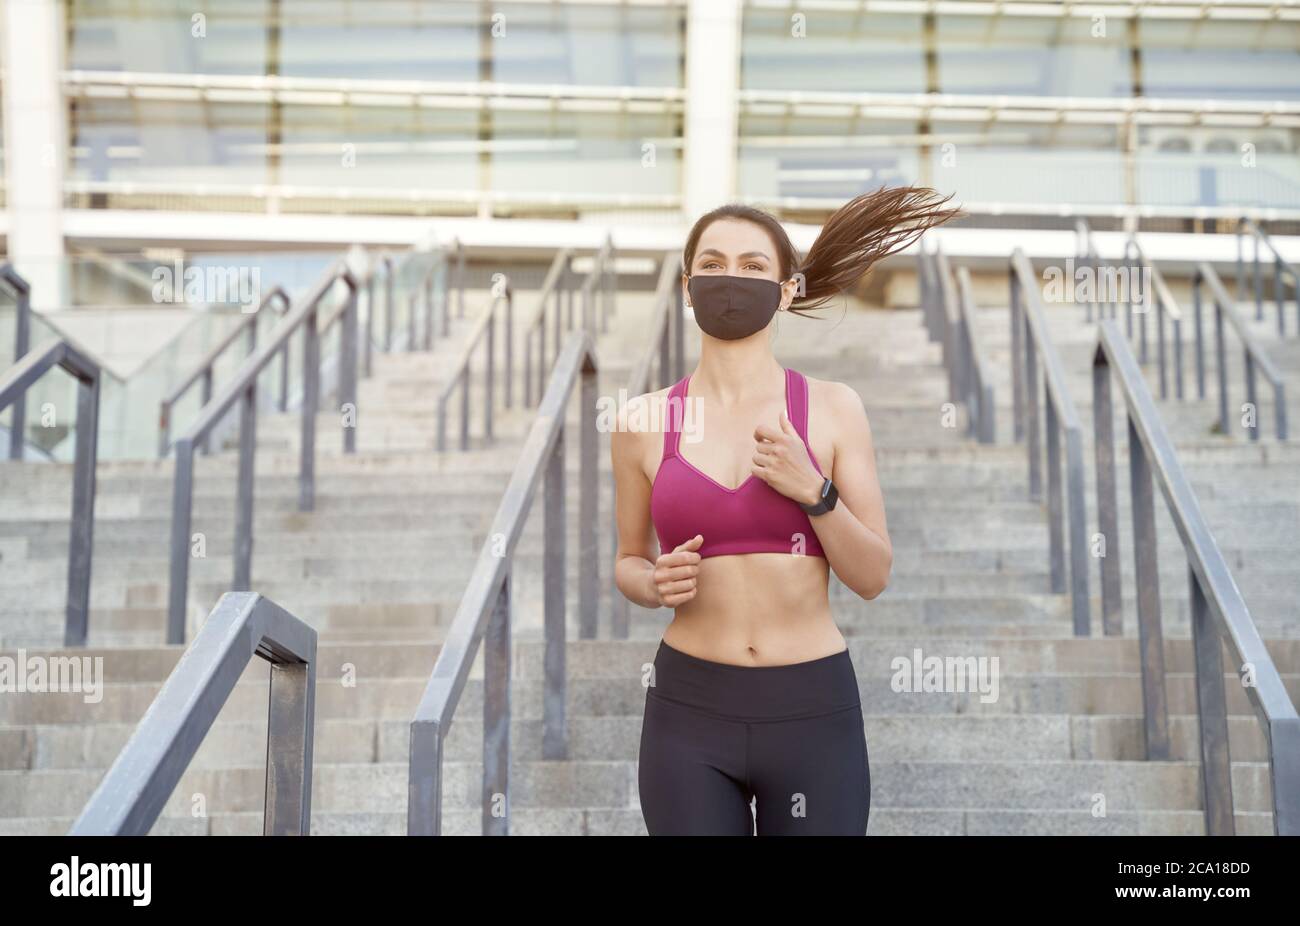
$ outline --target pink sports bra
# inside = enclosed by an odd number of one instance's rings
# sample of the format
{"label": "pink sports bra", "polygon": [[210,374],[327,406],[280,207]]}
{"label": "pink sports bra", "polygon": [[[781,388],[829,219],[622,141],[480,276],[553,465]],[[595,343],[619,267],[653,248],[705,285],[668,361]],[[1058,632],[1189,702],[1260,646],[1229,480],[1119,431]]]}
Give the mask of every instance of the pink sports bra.
{"label": "pink sports bra", "polygon": [[[672,386],[666,400],[667,418],[661,462],[652,485],[651,515],[663,555],[700,533],[704,538],[698,553],[703,557],[759,552],[796,553],[796,544],[801,540],[804,555],[825,556],[809,518],[796,501],[783,495],[753,473],[735,489],[728,489],[684,459],[679,452],[682,415],[690,374]],[[808,389],[804,375],[786,367],[786,401],[788,417],[807,448],[812,464],[823,473],[807,439]]]}

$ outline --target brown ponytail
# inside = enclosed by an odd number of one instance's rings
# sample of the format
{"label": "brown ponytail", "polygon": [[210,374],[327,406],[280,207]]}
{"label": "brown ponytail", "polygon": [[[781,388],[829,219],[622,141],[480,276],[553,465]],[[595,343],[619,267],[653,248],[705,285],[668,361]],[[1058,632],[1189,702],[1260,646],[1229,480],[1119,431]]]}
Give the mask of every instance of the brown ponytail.
{"label": "brown ponytail", "polygon": [[797,254],[780,222],[765,211],[741,204],[727,204],[702,216],[694,225],[687,240],[684,259],[689,272],[700,236],[713,221],[722,218],[744,219],[760,225],[768,232],[776,247],[783,281],[792,277],[796,272],[804,274],[804,293],[792,301],[791,312],[821,307],[838,295],[847,291],[879,260],[910,246],[925,230],[964,214],[959,208],[943,208],[952,196],[943,197],[927,187],[884,187],[855,197],[830,215],[801,266]]}

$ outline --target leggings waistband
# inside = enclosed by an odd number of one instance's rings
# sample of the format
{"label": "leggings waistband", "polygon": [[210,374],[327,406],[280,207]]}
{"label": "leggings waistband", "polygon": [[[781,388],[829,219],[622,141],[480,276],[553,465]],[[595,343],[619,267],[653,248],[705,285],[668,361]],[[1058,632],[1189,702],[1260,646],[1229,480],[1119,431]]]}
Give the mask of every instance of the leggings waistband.
{"label": "leggings waistband", "polygon": [[704,660],[678,650],[661,641],[654,660],[654,684],[648,691],[649,696],[669,700],[712,714],[736,720],[785,720],[821,715],[860,706],[860,698],[855,670],[848,649],[811,661],[775,666],[742,666]]}

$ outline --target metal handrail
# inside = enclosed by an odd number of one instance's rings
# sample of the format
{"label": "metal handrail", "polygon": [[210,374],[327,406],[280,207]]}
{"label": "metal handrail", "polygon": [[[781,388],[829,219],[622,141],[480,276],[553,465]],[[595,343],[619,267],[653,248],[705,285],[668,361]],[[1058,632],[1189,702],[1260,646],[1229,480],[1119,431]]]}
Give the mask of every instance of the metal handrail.
{"label": "metal handrail", "polygon": [[1103,320],[1093,363],[1094,420],[1100,531],[1110,541],[1106,556],[1100,558],[1106,635],[1122,634],[1121,566],[1117,548],[1119,534],[1110,373],[1118,376],[1127,412],[1138,614],[1147,760],[1168,760],[1171,754],[1164,664],[1153,482],[1157,480],[1187,556],[1201,760],[1201,776],[1206,836],[1235,834],[1222,642],[1228,643],[1235,666],[1252,667],[1254,683],[1242,685],[1263,728],[1268,747],[1275,835],[1300,835],[1300,718],[1217,543],[1213,538],[1136,361],[1116,323]]}
{"label": "metal handrail", "polygon": [[[1082,264],[1089,267],[1095,280],[1099,278],[1100,271],[1103,263],[1095,244],[1089,223],[1083,217],[1076,217],[1075,224],[1076,246],[1076,259]],[[1101,306],[1108,306],[1110,318],[1116,317],[1117,305],[1113,300],[1098,304],[1098,318],[1102,318]],[[1092,322],[1094,301],[1085,301],[1086,321]],[[1132,336],[1132,320],[1130,314],[1128,334]]]}
{"label": "metal handrail", "polygon": [[[996,441],[995,407],[989,363],[977,330],[977,312],[971,292],[968,272],[961,287],[954,286],[954,274],[940,245],[936,240],[934,251],[927,251],[923,243],[918,250],[918,276],[922,317],[929,339],[941,343],[948,382],[948,394],[953,400],[962,402],[967,407],[967,432],[981,443],[992,443]],[[966,268],[959,268],[957,275],[959,281]]]}
{"label": "metal handrail", "polygon": [[309,835],[317,662],[317,631],[268,599],[249,591],[223,594],[69,831],[68,835],[147,835],[250,662],[256,655],[271,664],[263,835]]}
{"label": "metal handrail", "polygon": [[942,359],[947,375],[948,394],[954,401],[964,399],[963,384],[966,378],[964,364],[966,359],[960,347],[960,331],[961,321],[953,284],[952,272],[937,240],[932,257],[933,263],[932,280],[934,284],[928,292],[936,304],[930,318],[938,325],[939,340],[942,348]]}
{"label": "metal handrail", "polygon": [[[13,403],[15,410],[23,404],[28,388],[56,365],[68,372],[77,383],[77,403],[70,530],[64,646],[84,646],[87,640],[92,559],[99,413],[102,373],[98,364],[67,341],[61,340],[37,352],[27,353],[0,378],[0,412]],[[22,434],[15,436],[21,442]]]}
{"label": "metal handrail", "polygon": [[1065,524],[1061,470],[1061,433],[1065,438],[1065,490],[1068,495],[1070,574],[1073,626],[1076,636],[1090,635],[1090,619],[1084,473],[1082,457],[1082,425],[1066,386],[1064,368],[1048,333],[1042,299],[1033,269],[1022,249],[1014,249],[1009,272],[1014,440],[1026,437],[1029,466],[1029,494],[1034,501],[1042,498],[1038,368],[1041,363],[1047,394],[1045,420],[1048,484],[1049,555],[1052,592],[1065,592]]}
{"label": "metal handrail", "polygon": [[549,313],[552,323],[551,354],[559,354],[562,327],[568,331],[571,327],[573,292],[571,270],[573,249],[564,248],[556,252],[543,283],[532,318],[523,326],[524,375],[524,406],[532,408],[534,404],[534,375],[533,358],[535,345],[537,350],[536,381],[536,394],[539,399],[551,365],[548,361],[547,352],[546,321]]}
{"label": "metal handrail", "polygon": [[566,408],[579,380],[578,562],[584,564],[579,581],[579,619],[584,626],[595,626],[598,597],[594,565],[597,556],[598,474],[596,419],[597,365],[591,332],[581,330],[570,333],[556,361],[534,421],[436,661],[410,728],[407,827],[408,835],[441,835],[443,746],[478,649],[483,640],[484,718],[482,827],[484,834],[508,835],[510,814],[510,745],[512,585],[514,559],[529,509],[540,488],[543,496],[543,585],[545,637],[542,758],[565,759],[568,753],[566,709]]}
{"label": "metal handrail", "polygon": [[963,369],[967,377],[962,387],[969,412],[970,430],[980,443],[991,444],[996,440],[996,410],[990,364],[978,331],[977,312],[968,269],[963,265],[957,269],[961,326],[960,342],[965,354]]}
{"label": "metal handrail", "polygon": [[[171,409],[196,382],[202,381],[200,406],[206,405],[212,398],[215,365],[234,341],[244,332],[248,331],[248,355],[256,350],[257,322],[262,312],[274,305],[279,305],[278,314],[282,316],[291,302],[283,289],[277,286],[262,299],[254,312],[244,314],[236,325],[200,359],[191,372],[182,378],[160,401],[159,427],[160,431],[159,458],[165,458],[170,449]],[[280,409],[284,411],[287,401],[289,359],[287,345],[281,356],[282,367],[280,383]],[[209,441],[205,438],[200,447],[201,453],[209,453]]]}
{"label": "metal handrail", "polygon": [[[0,264],[0,283],[13,292],[16,305],[14,356],[14,364],[18,363],[27,353],[30,347],[31,308],[30,303],[30,284],[8,263]],[[11,420],[11,433],[9,456],[11,460],[22,460],[24,453],[26,418],[26,400],[19,400],[14,405]]]}
{"label": "metal handrail", "polygon": [[[605,241],[595,256],[592,270],[580,288],[582,318],[584,327],[591,325],[593,312],[598,315],[598,332],[608,333],[610,316],[615,311],[616,273],[614,268],[615,252],[612,235],[607,234]],[[595,295],[598,285],[600,288],[598,304]]]}
{"label": "metal handrail", "polygon": [[461,393],[459,450],[467,450],[469,445],[470,402],[470,370],[473,354],[486,332],[486,361],[484,379],[485,394],[483,405],[485,439],[491,443],[493,438],[494,383],[495,375],[495,343],[498,307],[504,304],[504,407],[511,408],[512,401],[514,328],[513,323],[513,290],[506,275],[502,273],[492,287],[489,309],[477,322],[457,360],[450,365],[450,374],[436,397],[437,450],[441,452],[446,450],[446,430],[447,406],[451,397],[458,388]]}
{"label": "metal handrail", "polygon": [[[1150,306],[1154,304],[1156,311],[1156,331],[1160,392],[1161,399],[1168,399],[1168,385],[1167,342],[1165,323],[1167,315],[1172,326],[1174,346],[1175,388],[1177,398],[1183,399],[1184,395],[1182,313],[1158,266],[1148,260],[1135,233],[1130,235],[1125,244],[1125,260],[1129,275],[1129,283],[1127,287],[1129,320],[1134,317],[1134,296],[1133,273],[1149,268],[1154,291],[1154,300],[1149,286],[1142,288],[1141,308],[1135,314],[1139,317],[1140,339],[1140,363],[1148,362],[1148,338],[1146,318],[1150,313]],[[1133,332],[1130,323],[1129,336]]]}
{"label": "metal handrail", "polygon": [[1264,319],[1260,250],[1261,242],[1272,253],[1274,261],[1274,299],[1276,303],[1278,332],[1280,336],[1285,336],[1285,301],[1283,287],[1287,276],[1297,304],[1297,325],[1300,326],[1300,276],[1292,265],[1284,259],[1268,235],[1250,219],[1243,219],[1237,228],[1236,291],[1238,303],[1242,301],[1245,278],[1243,270],[1243,234],[1250,234],[1253,244],[1253,285],[1256,307],[1256,321]]}
{"label": "metal handrail", "polygon": [[455,274],[457,294],[457,318],[461,319],[465,318],[465,298],[466,254],[466,250],[463,243],[459,237],[454,237],[451,250],[456,254],[456,261]]}
{"label": "metal handrail", "polygon": [[[632,368],[626,389],[627,397],[636,397],[671,384],[683,377],[685,362],[683,301],[681,283],[683,270],[682,255],[678,250],[664,255],[656,288],[648,333],[648,345]],[[627,639],[629,630],[629,600],[614,585],[612,597],[611,636],[616,639]],[[611,482],[610,510],[613,519],[610,576],[614,580],[619,545],[617,523],[616,486]]]}
{"label": "metal handrail", "polygon": [[[1246,400],[1253,412],[1258,408],[1256,378],[1257,368],[1273,388],[1276,438],[1286,441],[1288,434],[1285,385],[1281,375],[1239,314],[1213,267],[1206,261],[1196,266],[1192,287],[1195,316],[1198,397],[1205,398],[1205,366],[1202,318],[1202,283],[1209,287],[1211,303],[1214,307],[1214,323],[1219,394],[1219,427],[1224,436],[1230,434],[1224,322],[1225,317],[1234,330],[1243,348]],[[1260,430],[1256,419],[1248,429],[1252,441],[1259,441]]]}
{"label": "metal handrail", "polygon": [[[526,408],[533,406],[533,360],[534,344],[538,345],[538,363],[536,369],[537,395],[540,396],[549,366],[546,355],[546,320],[549,313],[552,323],[552,348],[558,351],[561,340],[561,330],[573,330],[575,293],[580,300],[583,327],[590,327],[593,306],[599,314],[598,330],[603,333],[608,331],[609,317],[615,308],[616,274],[612,236],[607,233],[605,240],[592,257],[592,267],[581,284],[573,286],[572,270],[573,250],[566,247],[557,253],[546,276],[534,313],[524,327],[524,399]],[[594,304],[594,292],[600,286],[600,303]]]}
{"label": "metal handrail", "polygon": [[239,453],[233,581],[231,589],[238,592],[250,589],[252,544],[257,380],[260,373],[300,329],[304,332],[303,399],[301,407],[301,448],[299,478],[299,511],[313,510],[315,492],[315,434],[319,400],[319,306],[338,281],[348,287],[340,349],[339,409],[344,410],[342,429],[344,453],[356,452],[357,296],[361,283],[341,260],[331,265],[312,289],[291,308],[266,344],[247,359],[218,396],[204,406],[196,420],[173,445],[175,455],[170,552],[170,569],[167,642],[177,644],[184,642],[191,536],[194,448],[235,404],[239,404]]}

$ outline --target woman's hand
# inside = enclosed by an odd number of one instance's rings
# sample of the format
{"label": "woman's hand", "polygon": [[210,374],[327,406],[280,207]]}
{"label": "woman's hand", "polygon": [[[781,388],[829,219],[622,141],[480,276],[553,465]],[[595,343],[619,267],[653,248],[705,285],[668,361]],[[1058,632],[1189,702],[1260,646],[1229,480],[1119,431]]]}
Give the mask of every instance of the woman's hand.
{"label": "woman's hand", "polygon": [[755,428],[754,437],[757,442],[753,459],[752,472],[783,495],[803,504],[814,504],[818,501],[824,478],[813,465],[806,446],[783,409],[780,414],[780,431],[761,424]]}
{"label": "woman's hand", "polygon": [[695,597],[701,556],[697,552],[703,541],[702,535],[697,535],[676,547],[672,552],[660,555],[656,561],[653,574],[653,582],[659,596],[661,606],[674,608]]}

